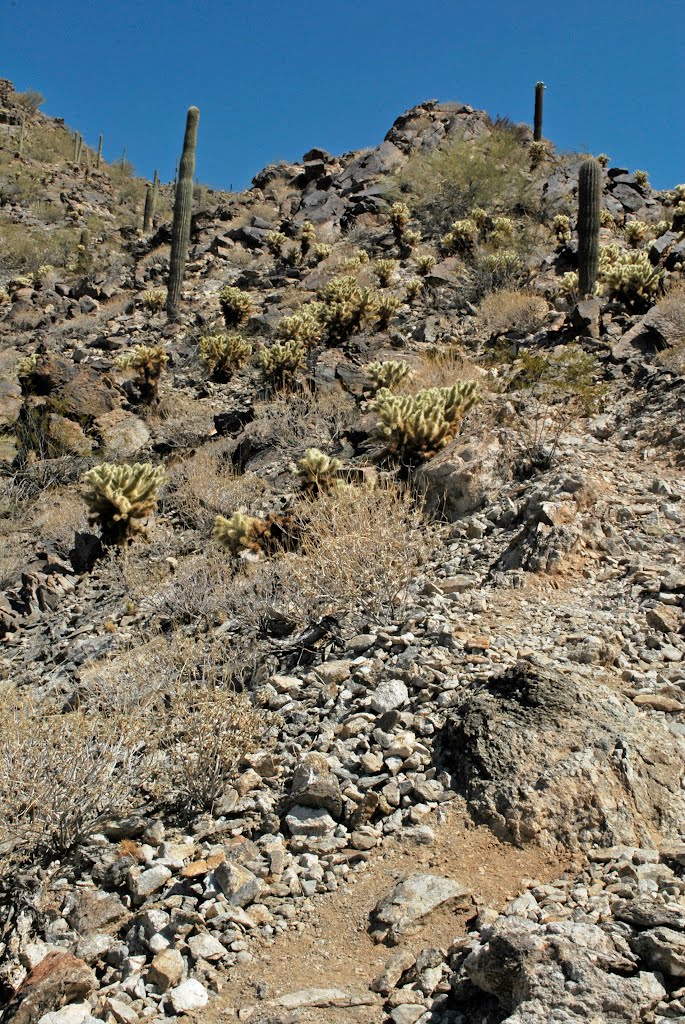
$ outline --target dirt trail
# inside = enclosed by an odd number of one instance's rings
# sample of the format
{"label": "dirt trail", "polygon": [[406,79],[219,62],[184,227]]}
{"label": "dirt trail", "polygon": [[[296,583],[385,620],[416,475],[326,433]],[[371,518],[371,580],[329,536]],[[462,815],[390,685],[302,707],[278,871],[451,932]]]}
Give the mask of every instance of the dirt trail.
{"label": "dirt trail", "polygon": [[[233,1019],[248,1020],[274,1016],[274,1020],[295,1020],[300,1024],[378,1024],[385,1019],[381,999],[369,991],[370,982],[382,970],[394,948],[373,943],[368,934],[369,914],[381,897],[385,895],[402,876],[421,870],[456,878],[472,891],[475,903],[467,908],[439,909],[429,917],[419,932],[403,941],[403,946],[416,953],[427,946],[447,948],[455,938],[465,933],[467,920],[486,905],[498,910],[523,889],[526,878],[549,882],[566,869],[568,861],[535,848],[519,849],[499,842],[486,827],[474,827],[462,812],[454,808],[444,815],[427,819],[435,834],[434,844],[425,847],[403,838],[389,840],[340,890],[311,900],[297,926],[269,945],[263,943],[254,947],[255,961],[230,971],[221,994],[202,1013],[202,1024],[214,1024]],[[304,1008],[292,1016],[270,1003],[285,995],[309,988],[339,988],[351,996],[374,1000],[373,1005]],[[260,1002],[256,994],[257,986],[266,986],[266,998]]]}

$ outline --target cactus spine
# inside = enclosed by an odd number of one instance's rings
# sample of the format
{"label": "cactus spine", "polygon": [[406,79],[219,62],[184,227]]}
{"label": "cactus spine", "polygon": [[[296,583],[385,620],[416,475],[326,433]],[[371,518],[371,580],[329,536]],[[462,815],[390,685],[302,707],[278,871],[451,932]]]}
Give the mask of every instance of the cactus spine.
{"label": "cactus spine", "polygon": [[103,137],[100,133],[99,137],[97,153],[96,160],[96,168],[99,169],[101,161],[102,155],[102,151]]}
{"label": "cactus spine", "polygon": [[601,167],[594,158],[590,158],[581,165],[579,173],[578,256],[579,282],[579,292],[582,297],[593,293],[598,270],[601,193]]}
{"label": "cactus spine", "polygon": [[537,82],[535,89],[534,129],[534,141],[538,142],[542,140],[543,109],[544,95],[544,91],[545,87],[543,82]]}
{"label": "cactus spine", "polygon": [[177,318],[178,308],[183,280],[190,234],[196,142],[199,117],[199,109],[193,106],[188,109],[182,156],[175,195],[167,302],[167,313],[170,318]]}
{"label": "cactus spine", "polygon": [[146,191],[143,222],[143,231],[148,232],[151,228],[154,209],[154,186],[148,183]]}

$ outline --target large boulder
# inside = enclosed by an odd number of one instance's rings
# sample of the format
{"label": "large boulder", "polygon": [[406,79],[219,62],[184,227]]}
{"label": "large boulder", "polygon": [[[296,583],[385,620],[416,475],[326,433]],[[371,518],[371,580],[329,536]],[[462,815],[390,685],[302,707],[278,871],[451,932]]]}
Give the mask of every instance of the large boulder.
{"label": "large boulder", "polygon": [[510,461],[498,435],[486,435],[480,437],[458,438],[417,470],[416,481],[419,488],[425,492],[427,511],[437,513],[451,522],[478,510],[499,491],[510,472]]}
{"label": "large boulder", "polygon": [[685,823],[685,802],[682,787],[685,742],[666,728],[658,718],[637,709],[606,688],[557,671],[540,669],[523,660],[502,674],[491,677],[478,692],[468,692],[446,722],[442,732],[439,756],[452,774],[454,788],[464,796],[474,820],[488,825],[500,839],[517,843],[534,842],[549,848],[561,843],[564,849],[611,844],[652,845],[657,836],[677,836]]}

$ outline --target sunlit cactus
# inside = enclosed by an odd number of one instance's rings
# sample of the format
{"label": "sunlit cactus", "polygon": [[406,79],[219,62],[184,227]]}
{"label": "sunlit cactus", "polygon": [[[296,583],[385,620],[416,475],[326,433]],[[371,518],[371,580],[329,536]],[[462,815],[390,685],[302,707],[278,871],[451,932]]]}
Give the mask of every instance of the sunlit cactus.
{"label": "sunlit cactus", "polygon": [[156,509],[159,489],[165,478],[164,468],[150,464],[118,465],[103,463],[85,473],[84,482],[87,488],[83,495],[88,507],[90,521],[100,527],[102,539],[105,543],[122,544],[139,534],[145,534],[144,522]]}
{"label": "sunlit cactus", "polygon": [[436,257],[429,253],[423,253],[416,256],[416,263],[417,273],[422,276],[428,276],[437,263]]}
{"label": "sunlit cactus", "polygon": [[276,334],[279,339],[286,341],[298,341],[307,348],[313,348],[321,339],[325,330],[325,324],[323,318],[324,305],[319,302],[312,302],[302,306],[291,316],[282,318],[276,328]]}
{"label": "sunlit cactus", "polygon": [[378,326],[381,330],[385,330],[401,305],[401,300],[393,294],[385,294],[378,297],[376,313]]}
{"label": "sunlit cactus", "polygon": [[226,326],[229,330],[244,325],[256,311],[255,305],[249,294],[236,287],[226,285],[219,294],[219,302]]}
{"label": "sunlit cactus", "polygon": [[456,382],[452,387],[425,389],[412,396],[398,396],[386,389],[379,390],[373,406],[379,417],[376,433],[388,454],[393,455],[410,465],[421,459],[431,457],[457,435],[464,414],[473,406],[477,399],[475,381]]}
{"label": "sunlit cactus", "polygon": [[372,289],[360,286],[352,275],[332,279],[319,293],[319,298],[323,305],[321,315],[330,339],[334,343],[342,343],[352,335],[362,330],[364,326],[376,317],[378,310],[378,294]]}
{"label": "sunlit cactus", "polygon": [[632,247],[637,247],[645,240],[652,235],[652,226],[640,220],[632,220],[627,222],[624,227],[624,237],[627,243]]}
{"label": "sunlit cactus", "polygon": [[316,229],[313,223],[306,221],[302,224],[300,236],[300,243],[301,253],[303,257],[306,257],[309,253],[316,240]]}
{"label": "sunlit cactus", "polygon": [[377,259],[374,264],[374,272],[381,286],[386,287],[390,285],[396,269],[396,261],[392,259]]}
{"label": "sunlit cactus", "polygon": [[249,516],[241,512],[236,512],[229,519],[217,514],[212,535],[214,539],[233,555],[237,557],[246,552],[270,554],[276,554],[291,548],[296,538],[297,528],[291,516],[272,513],[265,518]]}
{"label": "sunlit cactus", "polygon": [[252,352],[252,346],[239,335],[234,333],[228,335],[221,333],[215,333],[200,337],[198,347],[200,358],[213,379],[219,382],[226,382],[231,379],[235,371],[243,367],[247,362]]}
{"label": "sunlit cactus", "polygon": [[138,389],[142,400],[149,403],[156,401],[158,396],[159,379],[163,370],[166,366],[168,357],[162,345],[151,346],[139,345],[132,350],[124,353],[117,357],[116,364],[119,368],[135,370],[138,376]]}
{"label": "sunlit cactus", "polygon": [[598,271],[600,215],[602,184],[602,169],[596,160],[590,158],[580,166],[578,191],[579,209],[577,226],[579,243],[578,248],[579,290],[581,296],[593,294]]}
{"label": "sunlit cactus", "polygon": [[365,369],[373,384],[376,391],[382,389],[394,390],[397,386],[410,377],[411,371],[409,364],[402,360],[388,360],[380,362],[373,362],[367,365]]}
{"label": "sunlit cactus", "polygon": [[259,365],[266,382],[276,386],[283,386],[289,383],[306,363],[306,349],[300,341],[292,340],[283,342],[276,341],[269,347],[264,347],[259,354]]}
{"label": "sunlit cactus", "polygon": [[282,232],[276,231],[270,231],[267,236],[266,240],[268,249],[275,257],[280,258],[283,256],[284,248],[288,238]]}
{"label": "sunlit cactus", "polygon": [[474,218],[466,218],[453,222],[450,231],[442,237],[441,244],[447,253],[465,253],[472,252],[479,240],[480,230]]}
{"label": "sunlit cactus", "polygon": [[420,278],[412,278],[407,280],[405,284],[407,301],[411,303],[417,299],[421,293],[424,285]]}
{"label": "sunlit cactus", "polygon": [[566,243],[570,241],[572,236],[570,218],[564,214],[557,214],[553,220],[553,229],[559,242]]}
{"label": "sunlit cactus", "polygon": [[190,237],[193,196],[193,184],[195,168],[195,154],[199,116],[199,109],[193,106],[188,109],[181,162],[175,194],[169,276],[167,294],[167,313],[170,319],[176,319],[178,315]]}
{"label": "sunlit cactus", "polygon": [[302,479],[304,488],[312,493],[318,493],[322,491],[329,491],[334,488],[339,481],[338,475],[343,463],[338,458],[331,458],[317,448],[309,448],[302,459],[297,464],[298,473]]}
{"label": "sunlit cactus", "polygon": [[318,263],[322,262],[330,256],[331,250],[331,246],[324,243],[317,243],[313,248],[312,253],[315,261]]}

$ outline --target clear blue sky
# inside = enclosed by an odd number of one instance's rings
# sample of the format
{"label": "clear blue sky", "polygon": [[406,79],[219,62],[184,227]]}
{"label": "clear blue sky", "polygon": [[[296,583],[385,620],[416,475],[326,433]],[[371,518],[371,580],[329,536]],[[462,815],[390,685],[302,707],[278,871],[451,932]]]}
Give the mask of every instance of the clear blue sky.
{"label": "clear blue sky", "polygon": [[560,5],[551,0],[284,0],[0,0],[0,75],[12,79],[18,89],[36,88],[46,96],[43,111],[63,118],[93,146],[102,131],[106,158],[115,160],[124,146],[138,173],[150,177],[157,166],[163,181],[172,177],[189,104],[200,107],[197,171],[200,180],[216,187],[245,187],[256,172],[274,159],[299,159],[308,148],[322,146],[335,154],[379,143],[397,114],[426,99],[455,100],[530,123],[535,80],[546,81],[545,135],[563,149],[580,148],[609,154],[614,163],[647,170],[655,187],[666,188],[685,180],[685,8],[682,1],[576,0]]}

